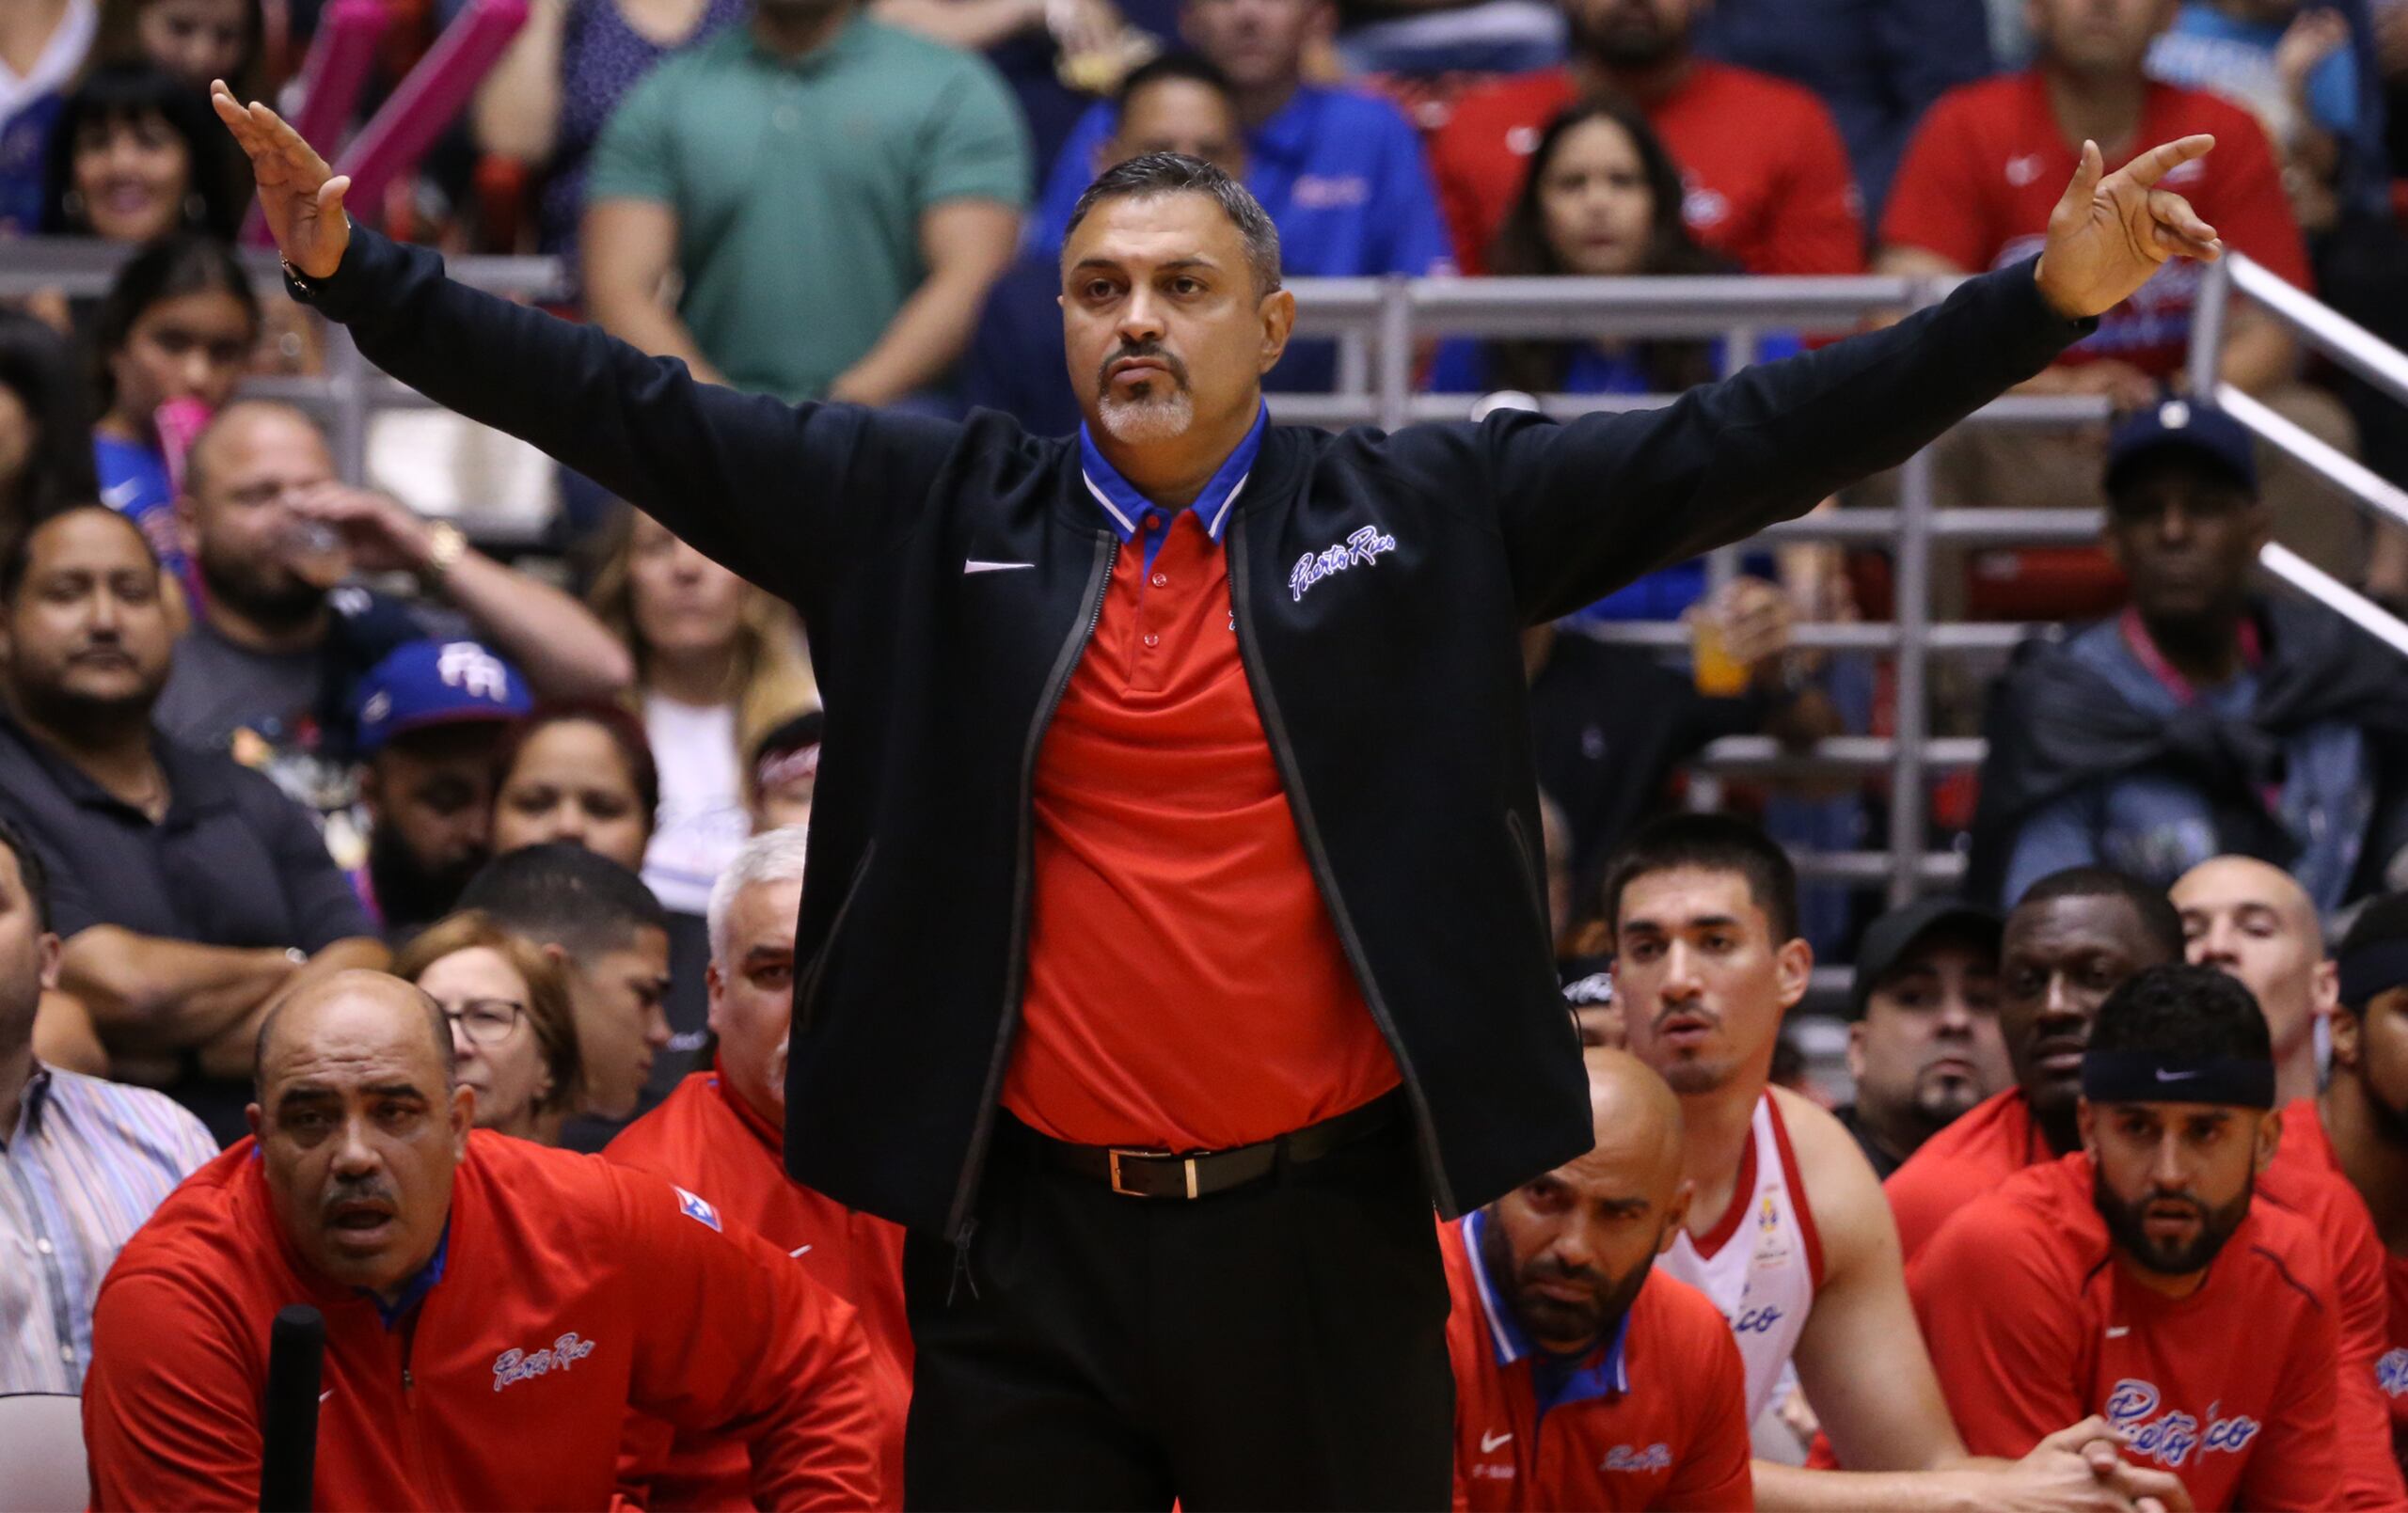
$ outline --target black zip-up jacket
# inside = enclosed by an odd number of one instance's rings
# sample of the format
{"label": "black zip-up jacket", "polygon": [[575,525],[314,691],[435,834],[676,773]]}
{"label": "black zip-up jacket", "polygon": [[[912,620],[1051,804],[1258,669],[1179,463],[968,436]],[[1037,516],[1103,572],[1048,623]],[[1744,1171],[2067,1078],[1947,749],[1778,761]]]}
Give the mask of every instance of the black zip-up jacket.
{"label": "black zip-up jacket", "polygon": [[[1243,663],[1321,894],[1406,1087],[1435,1205],[1451,1217],[1585,1151],[1592,1143],[1582,1068],[1550,965],[1519,632],[1659,568],[1803,512],[1845,483],[1895,464],[2083,334],[2039,298],[2030,263],[1970,280],[1943,304],[1889,327],[1693,391],[1664,410],[1554,421],[1524,413],[1383,433],[1271,426],[1225,531]],[[1021,1007],[1031,910],[1032,779],[1051,715],[1096,623],[1118,542],[1082,480],[1076,442],[1036,438],[992,412],[956,423],[746,395],[695,382],[683,365],[446,280],[438,256],[357,229],[337,273],[295,292],[350,329],[371,361],[443,405],[526,439],[648,512],[699,549],[800,608],[830,713],[800,915],[785,1158],[794,1175],[836,1201],[964,1240]],[[1297,564],[1330,552],[1347,565],[1306,584]],[[1368,554],[1346,544],[1366,528],[1394,545]],[[972,561],[1030,563],[1028,570],[965,572]],[[1133,985],[1127,1013],[1149,1013],[1144,985]]]}

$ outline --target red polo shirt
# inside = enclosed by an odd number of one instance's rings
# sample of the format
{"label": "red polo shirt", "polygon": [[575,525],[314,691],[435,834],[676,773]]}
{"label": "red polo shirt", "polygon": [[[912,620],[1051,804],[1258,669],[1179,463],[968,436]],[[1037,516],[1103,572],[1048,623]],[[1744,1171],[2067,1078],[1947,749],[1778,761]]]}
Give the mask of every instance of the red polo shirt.
{"label": "red polo shirt", "polygon": [[1451,1295],[1447,1342],[1456,1384],[1454,1506],[1461,1513],[1521,1513],[1525,1510],[1745,1510],[1753,1505],[1744,1369],[1729,1325],[1705,1295],[1656,1269],[1630,1305],[1622,1332],[1572,1370],[1539,1379],[1539,1359],[1477,1253],[1477,1232],[1490,1220],[1482,1212],[1441,1227],[1441,1250]]}
{"label": "red polo shirt", "polygon": [[1399,1070],[1365,1003],[1313,877],[1240,656],[1222,534],[1260,436],[1261,421],[1193,507],[1174,512],[1151,508],[1088,447],[1085,470],[1103,523],[1120,538],[1098,623],[1045,735],[1035,780],[1034,906],[1022,1026],[1002,1095],[1006,1109],[1040,1133],[1077,1143],[1179,1150],[1220,1149],[1267,1139],[1354,1109],[1398,1085]]}
{"label": "red polo shirt", "polygon": [[[1679,167],[1685,190],[1683,216],[1697,241],[1758,275],[1852,274],[1864,268],[1862,213],[1842,140],[1826,107],[1809,91],[1770,75],[1699,59],[1680,86],[1645,107],[1647,117]],[[1491,244],[1524,183],[1529,158],[1548,123],[1576,98],[1571,72],[1560,67],[1513,77],[1463,96],[1429,149],[1433,171],[1464,274],[1483,274]]]}
{"label": "red polo shirt", "polygon": [[[903,1472],[902,1449],[913,1355],[901,1290],[900,1265],[903,1232],[896,1224],[847,1208],[793,1180],[784,1169],[780,1133],[715,1072],[691,1074],[657,1108],[614,1137],[603,1154],[607,1160],[662,1178],[703,1197],[725,1217],[784,1251],[820,1286],[853,1306],[867,1338],[873,1368],[863,1376],[876,1423],[881,1474],[890,1504],[899,1501]],[[647,1489],[652,1507],[749,1509],[752,1457],[742,1441],[708,1431],[676,1431],[656,1417],[630,1415],[622,1478]]]}
{"label": "red polo shirt", "polygon": [[[1878,239],[1884,245],[1924,248],[1972,273],[2005,266],[2036,254],[2044,243],[2048,218],[2076,169],[2080,143],[2067,143],[2050,105],[2043,76],[2035,71],[1987,80],[1955,89],[1932,106],[1909,145],[1891,189]],[[2311,283],[2306,249],[2283,188],[2274,153],[2257,119],[2237,106],[2204,91],[2151,83],[2134,138],[2104,162],[2115,172],[2139,151],[2198,132],[2216,135],[2214,151],[2168,174],[2162,186],[2183,196],[2226,244],[2301,288]],[[2175,259],[2164,264],[2136,294],[2102,316],[2098,330],[2060,359],[2071,363],[2115,357],[2161,378],[2179,370],[2188,349],[2191,313],[2202,271],[2199,263]]]}
{"label": "red polo shirt", "polygon": [[2192,1295],[2171,1299],[2134,1281],[2116,1258],[2094,1202],[2091,1164],[2078,1154],[2022,1173],[1966,1206],[1924,1250],[1908,1272],[1909,1288],[1952,1414],[1971,1453],[2018,1459],[2048,1434],[2097,1412],[2128,1433],[2125,1459],[2179,1475],[2198,1509],[2320,1510],[2343,1505],[2338,1454],[2343,1420],[2337,1411],[2335,1305],[2322,1245],[2306,1221],[2275,1206],[2255,1203]]}

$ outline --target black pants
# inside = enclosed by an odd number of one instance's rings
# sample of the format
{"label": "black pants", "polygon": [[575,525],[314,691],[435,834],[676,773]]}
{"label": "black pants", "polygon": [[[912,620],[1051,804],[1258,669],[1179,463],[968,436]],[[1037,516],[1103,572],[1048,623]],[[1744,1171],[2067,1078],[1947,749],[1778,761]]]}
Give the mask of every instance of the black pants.
{"label": "black pants", "polygon": [[1195,1201],[1133,1199],[1039,1162],[1033,1137],[1005,1117],[987,1173],[966,1272],[958,1282],[955,1247],[913,1234],[902,1268],[917,1362],[907,1439],[906,1506],[918,1509],[1164,1509],[1176,1499],[1194,1513],[1230,1508],[1445,1508],[1450,1498],[1452,1385],[1444,1335],[1448,1299],[1427,1193],[1402,1125],[1231,1191]]}

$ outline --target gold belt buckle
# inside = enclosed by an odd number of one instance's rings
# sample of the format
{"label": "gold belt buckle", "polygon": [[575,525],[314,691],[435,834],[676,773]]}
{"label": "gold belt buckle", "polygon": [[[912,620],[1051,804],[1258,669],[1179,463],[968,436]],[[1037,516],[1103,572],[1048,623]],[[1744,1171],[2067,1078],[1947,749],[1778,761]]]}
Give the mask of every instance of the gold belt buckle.
{"label": "gold belt buckle", "polygon": [[[1123,1156],[1154,1159],[1172,1158],[1175,1152],[1116,1148],[1108,1148],[1108,1159],[1110,1189],[1115,1194],[1148,1198],[1155,1195],[1123,1185],[1120,1164]],[[1193,1200],[1198,1196],[1196,1157],[1181,1157],[1186,1198]]]}

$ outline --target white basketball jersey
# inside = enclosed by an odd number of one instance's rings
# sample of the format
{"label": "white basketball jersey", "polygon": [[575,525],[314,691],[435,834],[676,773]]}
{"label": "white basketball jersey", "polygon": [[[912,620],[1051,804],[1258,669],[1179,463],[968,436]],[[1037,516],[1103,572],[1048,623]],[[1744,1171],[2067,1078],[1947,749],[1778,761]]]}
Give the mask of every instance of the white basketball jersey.
{"label": "white basketball jersey", "polygon": [[1805,1323],[1822,1278],[1821,1249],[1785,1129],[1770,1091],[1765,1093],[1751,1118],[1751,1138],[1729,1207],[1702,1241],[1684,1227],[1657,1264],[1670,1274],[1705,1293],[1731,1325],[1745,1365],[1748,1418],[1752,1422],[1770,1399]]}

